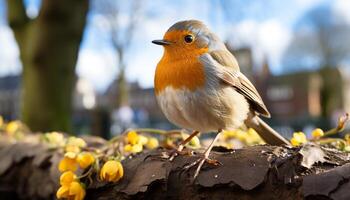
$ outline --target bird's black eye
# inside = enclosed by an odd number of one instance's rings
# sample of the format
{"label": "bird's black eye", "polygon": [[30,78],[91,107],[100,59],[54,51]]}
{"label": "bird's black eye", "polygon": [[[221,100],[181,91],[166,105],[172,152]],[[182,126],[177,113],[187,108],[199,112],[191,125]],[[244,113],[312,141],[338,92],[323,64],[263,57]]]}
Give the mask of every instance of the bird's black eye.
{"label": "bird's black eye", "polygon": [[186,35],[184,38],[184,39],[186,43],[190,43],[193,42],[194,39],[192,35]]}

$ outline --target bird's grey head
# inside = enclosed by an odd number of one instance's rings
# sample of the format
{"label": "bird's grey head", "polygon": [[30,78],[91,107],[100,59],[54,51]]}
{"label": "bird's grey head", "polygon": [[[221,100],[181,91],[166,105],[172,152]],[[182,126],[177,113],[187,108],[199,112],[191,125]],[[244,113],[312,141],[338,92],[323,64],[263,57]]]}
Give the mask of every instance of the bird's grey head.
{"label": "bird's grey head", "polygon": [[184,21],[180,21],[176,23],[169,28],[164,36],[163,40],[156,40],[152,43],[163,45],[170,45],[177,42],[181,41],[195,43],[198,47],[202,48],[204,47],[208,47],[209,51],[212,51],[220,49],[226,48],[224,44],[215,34],[211,32],[205,24],[198,20],[188,20]]}

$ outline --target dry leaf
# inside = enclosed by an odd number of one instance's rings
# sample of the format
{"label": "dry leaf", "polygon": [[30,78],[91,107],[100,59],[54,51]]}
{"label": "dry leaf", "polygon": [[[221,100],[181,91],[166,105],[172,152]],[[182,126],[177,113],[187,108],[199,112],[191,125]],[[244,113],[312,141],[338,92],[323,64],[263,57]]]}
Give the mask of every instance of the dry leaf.
{"label": "dry leaf", "polygon": [[314,164],[319,162],[322,163],[326,161],[325,156],[326,158],[326,155],[324,151],[318,146],[317,146],[314,144],[305,144],[307,145],[303,146],[299,152],[303,157],[301,164],[303,166],[307,168],[311,168]]}

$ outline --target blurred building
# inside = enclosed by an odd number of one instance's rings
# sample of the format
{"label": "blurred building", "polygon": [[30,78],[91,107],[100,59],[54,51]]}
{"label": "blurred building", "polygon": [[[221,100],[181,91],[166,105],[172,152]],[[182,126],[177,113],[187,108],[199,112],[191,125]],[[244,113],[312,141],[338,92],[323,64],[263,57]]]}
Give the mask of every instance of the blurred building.
{"label": "blurred building", "polygon": [[74,109],[80,109],[78,110],[85,109],[92,109],[95,107],[96,103],[96,93],[92,84],[86,80],[81,78],[77,80],[73,99],[73,103]]}
{"label": "blurred building", "polygon": [[6,119],[12,120],[18,118],[20,110],[20,87],[21,81],[20,76],[8,76],[0,78],[0,115],[1,115]]}
{"label": "blurred building", "polygon": [[245,47],[246,48],[233,49],[232,47],[228,46],[227,46],[229,51],[233,52],[238,62],[242,73],[246,75],[248,79],[252,80],[254,75],[253,70],[254,63],[253,65],[252,51],[251,48]]}
{"label": "blurred building", "polygon": [[[81,79],[78,79],[75,89],[74,93],[73,106],[73,116],[74,130],[77,132],[88,132],[90,128],[90,124],[91,118],[90,110],[94,108],[96,103],[96,94],[91,84],[85,80]],[[7,120],[11,120],[20,118],[20,105],[21,83],[21,76],[19,75],[0,77],[0,115],[4,117]]]}
{"label": "blurred building", "polygon": [[94,89],[92,84],[86,80],[81,78],[79,78],[76,82],[76,84],[73,97],[73,114],[72,118],[73,122],[73,129],[74,133],[83,134],[91,133],[93,128],[93,121],[95,120],[94,111],[93,113],[95,106],[96,108],[97,95]]}
{"label": "blurred building", "polygon": [[[251,49],[247,48],[238,49],[234,50],[229,48],[236,58],[240,66],[241,70],[254,84],[257,88],[272,115],[272,119],[265,119],[267,121],[286,136],[290,136],[294,130],[303,130],[307,128],[316,126],[327,129],[333,126],[339,116],[345,112],[350,112],[350,67],[334,67],[325,69],[310,71],[303,71],[292,73],[277,75],[271,74],[267,60],[264,61],[261,66],[254,66]],[[169,128],[171,126],[162,113],[157,104],[153,88],[143,89],[136,83],[131,83],[129,90],[129,107],[136,112],[140,110],[146,111],[150,123],[146,126],[162,128]],[[115,102],[118,94],[116,80],[108,89],[102,102],[111,110],[115,109]],[[330,91],[325,90],[325,85],[331,86]],[[326,103],[324,99],[327,94],[329,98]]]}
{"label": "blurred building", "polygon": [[[314,125],[326,129],[336,125],[338,117],[346,112],[350,112],[349,101],[350,103],[350,82],[349,84],[350,70],[346,67],[332,67],[334,68],[324,69],[313,71],[306,71],[282,75],[276,76],[272,76],[265,80],[266,93],[265,96],[265,101],[273,117],[272,123],[281,126],[291,126],[298,130],[302,130],[308,126],[312,126]],[[324,75],[324,70],[326,70],[327,75]]]}
{"label": "blurred building", "polygon": [[344,66],[340,68],[339,68],[341,76],[343,77],[344,84],[343,85],[344,87],[342,89],[344,94],[343,97],[344,100],[343,101],[345,110],[350,113],[350,66]]}
{"label": "blurred building", "polygon": [[261,66],[253,67],[251,51],[246,48],[234,50],[230,49],[237,59],[243,73],[248,76],[257,88],[261,95],[272,116],[268,121],[287,136],[295,130],[302,130],[311,126],[316,126],[324,128],[331,128],[328,126],[334,126],[339,116],[346,112],[350,112],[350,66],[334,67],[310,71],[303,71],[279,75],[271,75],[268,63],[266,59]]}
{"label": "blurred building", "polygon": [[[263,81],[265,94],[264,92],[264,100],[272,115],[277,124],[294,124],[299,121],[301,123],[307,123],[311,118],[320,117],[321,115],[321,76],[315,72],[300,72],[296,73],[276,76],[271,76]],[[261,85],[257,86],[261,88]]]}
{"label": "blurred building", "polygon": [[[153,88],[141,88],[138,83],[130,83],[129,86],[128,106],[133,110],[133,121],[136,126],[145,127],[168,128],[172,126],[166,119],[162,112],[158,106],[155,96]],[[118,109],[116,106],[116,101],[118,94],[118,89],[117,81],[114,81],[109,87],[100,102],[101,102],[100,106],[108,108],[110,111]]]}

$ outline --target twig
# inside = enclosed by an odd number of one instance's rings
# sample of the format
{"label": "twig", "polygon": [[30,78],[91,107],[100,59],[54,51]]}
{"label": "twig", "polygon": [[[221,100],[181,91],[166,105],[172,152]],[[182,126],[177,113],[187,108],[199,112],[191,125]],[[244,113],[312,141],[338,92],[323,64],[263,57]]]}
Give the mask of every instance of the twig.
{"label": "twig", "polygon": [[91,173],[93,169],[93,168],[94,167],[90,166],[89,170],[85,173],[80,176],[77,177],[77,179],[81,179],[85,177]]}
{"label": "twig", "polygon": [[329,130],[325,132],[324,137],[327,136],[335,134],[344,130],[346,126],[346,124],[349,120],[349,115],[347,112],[346,114],[340,117],[339,116],[338,123],[337,127]]}

